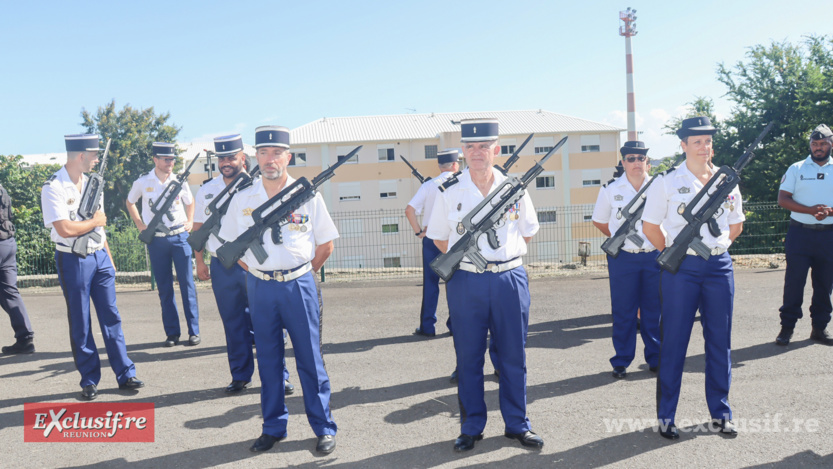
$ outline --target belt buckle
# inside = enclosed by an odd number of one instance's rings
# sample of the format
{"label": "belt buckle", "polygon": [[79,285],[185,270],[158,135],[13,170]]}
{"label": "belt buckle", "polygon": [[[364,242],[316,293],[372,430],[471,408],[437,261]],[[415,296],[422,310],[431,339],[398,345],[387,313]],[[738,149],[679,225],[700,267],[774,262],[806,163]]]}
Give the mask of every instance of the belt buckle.
{"label": "belt buckle", "polygon": [[284,274],[280,271],[277,270],[272,272],[272,279],[279,282],[284,282]]}
{"label": "belt buckle", "polygon": [[499,273],[500,269],[500,267],[498,264],[494,263],[490,264],[487,264],[487,270],[488,270],[493,273]]}

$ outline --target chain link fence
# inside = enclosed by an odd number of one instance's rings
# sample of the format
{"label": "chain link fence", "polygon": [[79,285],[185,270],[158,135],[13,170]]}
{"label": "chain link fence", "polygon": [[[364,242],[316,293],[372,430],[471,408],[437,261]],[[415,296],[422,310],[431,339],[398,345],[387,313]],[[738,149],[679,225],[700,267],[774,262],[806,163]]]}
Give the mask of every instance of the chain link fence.
{"label": "chain link fence", "polygon": [[[331,214],[341,236],[336,240],[334,253],[324,266],[324,281],[343,280],[364,280],[376,278],[422,277],[421,240],[415,236],[402,210],[338,212]],[[537,209],[540,230],[529,245],[524,261],[531,275],[543,275],[584,267],[602,270],[606,268],[606,258],[600,247],[605,238],[592,224],[593,205],[576,205],[567,207],[545,207]],[[782,255],[790,214],[774,203],[744,204],[747,217],[741,237],[732,245],[730,252],[734,257]],[[57,286],[54,256],[54,246],[42,224],[32,221],[17,221],[19,286]],[[138,231],[130,220],[119,219],[107,226],[107,235],[117,271],[117,284],[151,287],[150,265],[146,247],[138,238]]]}

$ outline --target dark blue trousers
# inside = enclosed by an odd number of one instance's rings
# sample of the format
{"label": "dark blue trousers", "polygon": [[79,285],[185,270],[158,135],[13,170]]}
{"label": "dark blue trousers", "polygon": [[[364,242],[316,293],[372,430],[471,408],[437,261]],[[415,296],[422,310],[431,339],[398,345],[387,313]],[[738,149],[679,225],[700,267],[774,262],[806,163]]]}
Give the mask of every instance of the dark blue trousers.
{"label": "dark blue trousers", "polygon": [[16,340],[22,340],[31,339],[34,335],[26,309],[17,286],[16,242],[14,236],[5,240],[0,240],[0,306],[9,316]]}
{"label": "dark blue trousers", "polygon": [[217,305],[223,324],[226,338],[228,359],[233,380],[250,381],[254,371],[253,336],[251,318],[246,290],[246,271],[236,263],[231,269],[226,269],[217,258],[212,257],[210,264],[212,286]]}
{"label": "dark blue trousers", "polygon": [[[430,334],[436,334],[435,325],[438,319],[436,314],[440,290],[439,283],[440,278],[430,267],[430,263],[441,253],[432,240],[425,236],[422,240],[423,280],[423,289],[421,310],[420,317],[420,329],[424,332]],[[451,331],[451,322],[450,316],[446,323],[447,328]]]}
{"label": "dark blue trousers", "polygon": [[785,242],[786,259],[787,263],[783,296],[783,305],[780,309],[781,326],[793,328],[802,316],[802,307],[805,285],[809,269],[813,291],[810,309],[812,327],[824,330],[831,320],[833,285],[833,231],[816,231],[797,226],[789,226]]}
{"label": "dark blue trousers", "polygon": [[312,271],[289,282],[264,281],[247,274],[247,289],[256,343],[258,368],[261,381],[261,405],[264,422],[263,433],[276,437],[287,435],[288,412],[285,402],[285,393],[283,384],[285,351],[283,335],[284,328],[288,332],[295,354],[298,376],[302,389],[305,408],[309,424],[317,436],[328,434],[335,435],[338,427],[332,418],[329,404],[331,389],[321,350],[321,337],[318,293]]}
{"label": "dark blue trousers", "polygon": [[181,297],[189,335],[199,335],[199,315],[191,260],[192,250],[187,241],[188,234],[184,232],[174,236],[164,237],[155,237],[148,248],[151,264],[157,285],[161,305],[164,330],[167,336],[180,336],[181,332],[178,313],[174,295],[173,276],[171,265],[172,261],[175,268],[180,287]]}
{"label": "dark blue trousers", "polygon": [[457,359],[458,381],[458,397],[460,405],[461,432],[470,435],[477,435],[483,432],[487,419],[487,410],[484,395],[484,366],[487,343],[487,334],[491,334],[496,351],[497,362],[495,366],[500,369],[499,386],[499,399],[506,432],[523,433],[531,428],[526,415],[526,379],[525,346],[527,336],[530,301],[527,275],[522,266],[505,272],[477,274],[458,270],[447,284],[450,315],[455,328],[453,338]]}
{"label": "dark blue trousers", "polygon": [[120,315],[116,306],[115,289],[115,270],[105,250],[101,249],[83,259],[72,254],[56,251],[55,256],[59,278],[67,306],[70,334],[70,342],[75,364],[81,375],[80,386],[97,385],[101,377],[99,356],[94,339],[90,314],[90,298],[94,305],[110,365],[116,375],[118,383],[122,384],[136,375],[134,363],[127,356]]}
{"label": "dark blue trousers", "polygon": [[705,390],[707,403],[711,417],[718,419],[732,419],[732,413],[728,400],[731,377],[731,331],[734,290],[733,267],[730,254],[712,255],[708,261],[696,256],[687,255],[676,275],[663,271],[661,275],[662,308],[660,360],[657,385],[657,396],[658,418],[662,424],[674,423],[681,385],[685,359],[696,312],[699,305],[705,343]]}
{"label": "dark blue trousers", "polygon": [[659,361],[660,285],[660,268],[656,261],[658,251],[643,253],[632,253],[621,251],[617,258],[607,256],[608,264],[613,322],[612,337],[615,354],[609,361],[613,367],[621,366],[627,368],[635,358],[637,330],[637,312],[641,311],[641,326],[639,330],[644,346],[644,357],[650,367],[656,367]]}

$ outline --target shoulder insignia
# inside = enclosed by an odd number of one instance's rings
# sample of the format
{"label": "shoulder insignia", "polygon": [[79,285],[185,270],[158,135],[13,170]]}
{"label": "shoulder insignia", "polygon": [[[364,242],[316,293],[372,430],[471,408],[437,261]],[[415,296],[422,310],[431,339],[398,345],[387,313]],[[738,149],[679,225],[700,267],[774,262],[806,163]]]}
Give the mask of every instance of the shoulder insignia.
{"label": "shoulder insignia", "polygon": [[462,174],[462,171],[459,171],[455,173],[444,182],[439,188],[440,191],[443,192],[460,181],[456,178],[461,174]]}
{"label": "shoulder insignia", "polygon": [[666,175],[671,173],[677,168],[673,166],[660,173],[658,174],[661,175]]}
{"label": "shoulder insignia", "polygon": [[54,174],[48,178],[44,183],[43,186],[47,185],[57,178],[57,174]]}
{"label": "shoulder insignia", "polygon": [[242,210],[243,215],[246,216],[251,216],[253,212],[253,209],[251,208],[246,208]]}
{"label": "shoulder insignia", "polygon": [[602,186],[602,187],[606,188],[607,186],[615,181],[616,181],[617,178],[613,178],[609,180]]}

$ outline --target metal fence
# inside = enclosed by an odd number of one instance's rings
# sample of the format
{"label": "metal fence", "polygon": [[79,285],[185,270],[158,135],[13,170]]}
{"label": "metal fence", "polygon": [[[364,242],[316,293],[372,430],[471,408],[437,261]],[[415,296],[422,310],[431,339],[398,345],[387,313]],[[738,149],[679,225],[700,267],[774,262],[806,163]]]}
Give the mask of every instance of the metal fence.
{"label": "metal fence", "polygon": [[[325,281],[421,276],[421,241],[414,236],[403,210],[335,212],[331,215],[341,235],[335,242],[335,250],[325,266]],[[605,238],[591,223],[593,205],[575,205],[567,207],[545,207],[537,209],[540,230],[529,245],[524,261],[531,273],[543,273],[585,265],[602,269],[606,267],[606,258],[599,247]],[[743,233],[729,251],[733,256],[775,254],[783,253],[784,239],[786,233],[789,213],[773,203],[744,204],[747,215]],[[17,222],[18,264],[21,286],[44,285],[56,285],[54,248],[49,238],[49,233],[41,223]],[[130,220],[120,219],[108,225],[107,235],[116,266],[118,284],[150,285],[151,277],[146,247],[138,238],[138,231]]]}

